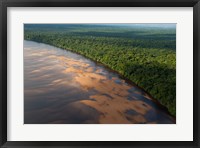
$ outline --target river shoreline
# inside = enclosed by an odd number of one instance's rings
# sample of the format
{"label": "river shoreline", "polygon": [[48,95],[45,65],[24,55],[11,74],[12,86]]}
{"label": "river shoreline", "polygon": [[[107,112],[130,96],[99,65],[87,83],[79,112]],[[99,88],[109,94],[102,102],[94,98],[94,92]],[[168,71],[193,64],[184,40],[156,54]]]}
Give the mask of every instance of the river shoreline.
{"label": "river shoreline", "polygon": [[148,98],[152,98],[150,100],[157,104],[158,107],[162,110],[168,114],[172,117],[173,117],[173,118],[175,122],[176,118],[175,116],[171,115],[167,108],[163,105],[156,99],[152,97],[149,93],[139,86],[124,76],[122,75],[118,72],[112,69],[106,65],[104,65],[104,64],[97,61],[94,61],[94,60],[79,53],[70,49],[66,49],[55,46],[47,43],[39,42],[32,40],[24,40],[27,41],[31,41],[39,43],[46,44],[50,46],[52,46],[58,48],[62,50],[65,50],[69,52],[77,54],[87,59],[88,59],[93,62],[97,65],[103,67],[108,71],[112,72],[118,75],[121,79],[125,80],[125,82],[131,85],[136,86],[145,92],[148,96]]}

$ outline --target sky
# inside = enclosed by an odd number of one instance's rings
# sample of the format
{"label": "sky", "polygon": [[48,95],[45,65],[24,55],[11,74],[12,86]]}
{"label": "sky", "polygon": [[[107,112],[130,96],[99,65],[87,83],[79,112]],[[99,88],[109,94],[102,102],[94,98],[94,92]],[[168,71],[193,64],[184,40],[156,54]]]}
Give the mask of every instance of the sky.
{"label": "sky", "polygon": [[176,23],[141,23],[127,24],[129,23],[125,24],[126,23],[122,24],[104,24],[106,25],[121,26],[137,27],[152,27],[167,28],[176,28]]}

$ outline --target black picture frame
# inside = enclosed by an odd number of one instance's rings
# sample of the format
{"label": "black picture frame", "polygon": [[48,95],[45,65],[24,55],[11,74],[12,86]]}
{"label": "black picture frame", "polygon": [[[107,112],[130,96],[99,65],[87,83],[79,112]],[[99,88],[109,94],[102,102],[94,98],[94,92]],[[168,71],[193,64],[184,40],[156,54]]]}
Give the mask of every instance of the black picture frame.
{"label": "black picture frame", "polygon": [[[199,125],[200,121],[200,103],[199,99],[200,95],[199,90],[200,81],[199,77],[200,73],[200,13],[200,4],[199,0],[94,0],[31,0],[1,0],[0,3],[0,50],[0,102],[0,146],[5,148],[14,147],[18,148],[25,147],[138,147],[142,148],[147,147],[159,147],[174,148],[172,147],[191,148],[200,147],[200,130]],[[119,141],[115,142],[111,141],[94,141],[90,142],[88,141],[84,142],[76,141],[65,141],[60,142],[50,141],[7,141],[7,8],[9,7],[193,7],[193,137],[193,141],[154,141],[150,142],[146,141],[133,141],[125,142]]]}

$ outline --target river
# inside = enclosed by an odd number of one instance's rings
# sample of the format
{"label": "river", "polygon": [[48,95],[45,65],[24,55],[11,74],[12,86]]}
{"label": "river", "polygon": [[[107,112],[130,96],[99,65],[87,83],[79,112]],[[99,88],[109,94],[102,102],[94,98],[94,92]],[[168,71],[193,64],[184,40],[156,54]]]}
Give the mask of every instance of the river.
{"label": "river", "polygon": [[175,119],[169,115],[165,109],[140,88],[133,84],[128,82],[116,73],[103,66],[88,59],[78,54],[58,48],[45,44],[25,40],[24,43],[24,124],[99,124],[97,123],[105,124],[165,124],[171,124],[175,123]]}

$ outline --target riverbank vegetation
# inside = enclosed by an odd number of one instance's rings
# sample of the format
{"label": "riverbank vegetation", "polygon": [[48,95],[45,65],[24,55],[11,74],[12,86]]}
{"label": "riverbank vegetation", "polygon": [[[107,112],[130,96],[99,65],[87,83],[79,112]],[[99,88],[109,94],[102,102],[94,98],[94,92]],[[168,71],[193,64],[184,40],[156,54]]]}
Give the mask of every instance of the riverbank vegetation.
{"label": "riverbank vegetation", "polygon": [[81,54],[89,58],[99,62],[111,68],[141,87],[156,99],[162,104],[167,107],[170,113],[175,116],[176,114],[176,27],[162,27],[162,25],[157,26],[157,27],[137,25],[94,25],[90,24],[84,25],[63,25],[49,25],[45,24],[41,25],[37,25],[25,24],[24,37],[27,40],[45,43],[61,48],[73,51]]}

